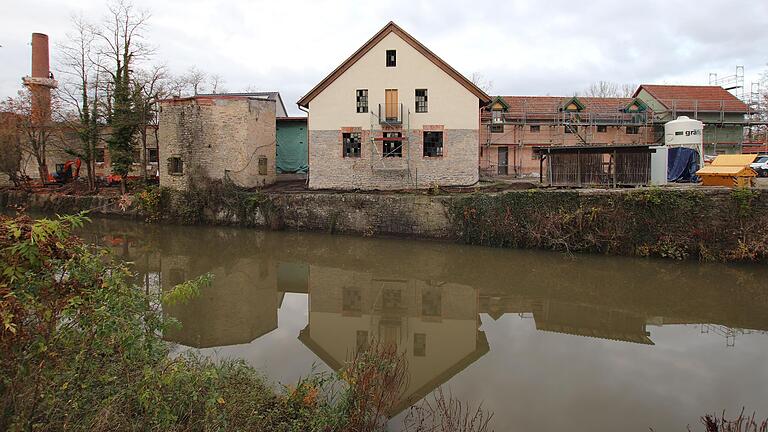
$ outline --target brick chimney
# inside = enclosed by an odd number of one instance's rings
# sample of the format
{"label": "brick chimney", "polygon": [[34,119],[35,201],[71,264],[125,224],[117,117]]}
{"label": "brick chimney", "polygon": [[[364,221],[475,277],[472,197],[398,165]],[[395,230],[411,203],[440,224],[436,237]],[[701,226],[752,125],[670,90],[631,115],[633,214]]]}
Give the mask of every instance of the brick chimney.
{"label": "brick chimney", "polygon": [[24,85],[28,87],[32,94],[32,114],[34,118],[40,121],[46,121],[50,120],[51,114],[51,89],[56,88],[57,84],[50,71],[49,56],[49,49],[48,36],[41,33],[32,33],[32,62],[31,75],[23,78]]}

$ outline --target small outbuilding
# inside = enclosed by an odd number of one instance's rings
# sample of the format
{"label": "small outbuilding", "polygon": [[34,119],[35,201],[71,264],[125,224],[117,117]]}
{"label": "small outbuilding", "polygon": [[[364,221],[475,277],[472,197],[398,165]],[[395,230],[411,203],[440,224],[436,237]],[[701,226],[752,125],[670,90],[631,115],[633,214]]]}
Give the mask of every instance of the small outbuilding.
{"label": "small outbuilding", "polygon": [[159,125],[160,163],[167,165],[160,169],[160,185],[179,190],[185,190],[196,180],[203,178],[215,180],[227,179],[239,186],[248,188],[264,186],[276,182],[276,100],[248,95],[200,95],[187,98],[175,98],[161,101]]}
{"label": "small outbuilding", "polygon": [[702,185],[707,186],[749,187],[753,185],[754,179],[757,175],[750,165],[757,156],[753,154],[742,154],[740,155],[720,155],[715,158],[711,164],[696,172],[702,181]]}
{"label": "small outbuilding", "polygon": [[585,146],[556,146],[534,147],[534,155],[540,159],[540,182],[550,186],[571,187],[601,187],[642,186],[649,185],[651,181],[651,154],[656,151],[648,145],[630,145],[626,146],[608,145],[601,146],[593,145]]}

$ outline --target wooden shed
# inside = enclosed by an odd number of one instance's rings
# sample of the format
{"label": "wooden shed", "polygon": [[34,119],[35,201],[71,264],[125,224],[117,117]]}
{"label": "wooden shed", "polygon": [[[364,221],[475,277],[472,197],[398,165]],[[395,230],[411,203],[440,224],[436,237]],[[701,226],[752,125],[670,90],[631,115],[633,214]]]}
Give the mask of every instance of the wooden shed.
{"label": "wooden shed", "polygon": [[[591,145],[587,146],[558,146],[534,147],[534,154],[540,158],[540,181],[550,186],[573,187],[601,187],[642,186],[649,185],[651,181],[651,154],[656,151],[648,145],[630,145],[626,146],[610,145]],[[546,176],[544,169],[546,164]]]}
{"label": "wooden shed", "polygon": [[757,175],[750,165],[755,159],[757,155],[751,154],[733,154],[729,155],[720,155],[715,158],[712,163],[696,172],[696,175],[700,177],[704,186],[748,187],[753,185],[754,179]]}

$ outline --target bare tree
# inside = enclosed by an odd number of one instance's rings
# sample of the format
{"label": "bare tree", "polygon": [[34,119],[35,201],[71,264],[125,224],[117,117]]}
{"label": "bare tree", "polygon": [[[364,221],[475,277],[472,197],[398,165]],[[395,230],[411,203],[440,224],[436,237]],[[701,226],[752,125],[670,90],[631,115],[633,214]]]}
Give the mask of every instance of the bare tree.
{"label": "bare tree", "polygon": [[63,77],[62,84],[59,88],[58,92],[64,106],[71,115],[65,115],[61,122],[77,135],[79,142],[73,143],[68,140],[63,140],[64,150],[85,162],[89,189],[93,191],[96,187],[95,174],[96,153],[101,137],[103,122],[101,115],[102,96],[101,91],[103,74],[98,67],[98,59],[95,46],[96,28],[81,16],[74,16],[71,21],[73,30],[68,36],[67,42],[59,46],[60,62],[59,76]]}
{"label": "bare tree", "polygon": [[147,139],[150,132],[155,134],[155,142],[157,147],[157,135],[158,117],[157,113],[158,101],[169,94],[169,81],[167,72],[165,66],[156,66],[150,69],[138,71],[134,77],[134,103],[137,112],[138,130],[141,148],[142,162],[142,169],[141,167],[142,178],[146,181],[148,177],[146,168],[148,164],[148,156]]}
{"label": "bare tree", "polygon": [[181,97],[186,94],[188,83],[183,75],[170,75],[168,78],[168,91],[170,96],[177,97]]}
{"label": "bare tree", "polygon": [[194,66],[191,66],[183,76],[187,84],[191,89],[193,95],[196,95],[203,90],[205,84],[208,78],[208,75]]}
{"label": "bare tree", "polygon": [[19,123],[19,119],[15,114],[7,112],[0,112],[0,173],[6,174],[11,182],[17,187],[23,182],[23,176],[21,172],[21,141]]}
{"label": "bare tree", "polygon": [[620,84],[613,82],[600,80],[592,84],[584,90],[583,95],[589,97],[613,98],[622,97],[631,97],[635,90],[636,86],[632,84]]}
{"label": "bare tree", "polygon": [[215,94],[219,91],[219,86],[225,82],[224,78],[219,74],[211,74],[209,77],[209,84],[211,88],[211,92]]}
{"label": "bare tree", "polygon": [[475,71],[472,75],[470,80],[478,87],[486,93],[490,93],[493,89],[493,81],[487,79],[483,74],[476,72]]}
{"label": "bare tree", "polygon": [[19,91],[16,98],[9,98],[0,105],[0,111],[11,113],[17,120],[17,125],[21,140],[22,158],[25,152],[33,157],[37,164],[38,174],[42,183],[48,182],[49,174],[47,166],[47,149],[55,134],[57,126],[52,119],[59,109],[59,99],[45,91],[33,91],[26,88]]}

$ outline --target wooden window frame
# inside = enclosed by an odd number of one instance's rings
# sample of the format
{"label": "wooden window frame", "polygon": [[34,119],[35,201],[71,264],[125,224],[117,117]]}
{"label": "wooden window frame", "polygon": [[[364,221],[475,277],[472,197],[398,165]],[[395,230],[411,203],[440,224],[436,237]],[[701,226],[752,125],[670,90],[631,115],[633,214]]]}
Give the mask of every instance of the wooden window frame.
{"label": "wooden window frame", "polygon": [[386,55],[385,53],[386,59],[386,67],[396,67],[397,65],[397,50],[393,49],[389,49],[391,50],[386,50]]}
{"label": "wooden window frame", "polygon": [[[428,113],[428,89],[423,89],[415,89],[415,113]],[[419,92],[423,92],[423,95],[419,95]]]}
{"label": "wooden window frame", "polygon": [[369,113],[368,89],[356,89],[356,113]]}

